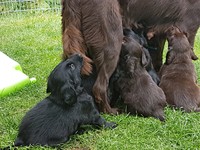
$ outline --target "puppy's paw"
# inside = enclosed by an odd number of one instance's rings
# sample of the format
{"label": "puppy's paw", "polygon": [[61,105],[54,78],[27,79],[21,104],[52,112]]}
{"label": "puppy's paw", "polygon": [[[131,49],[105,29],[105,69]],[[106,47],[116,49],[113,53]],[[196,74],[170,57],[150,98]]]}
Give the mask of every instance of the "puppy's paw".
{"label": "puppy's paw", "polygon": [[113,129],[117,127],[117,124],[114,122],[107,122],[104,127],[105,128]]}
{"label": "puppy's paw", "polygon": [[83,128],[79,128],[76,132],[76,134],[80,135],[85,134],[83,133],[87,130]]}
{"label": "puppy's paw", "polygon": [[157,118],[162,122],[165,122],[165,117],[163,116],[161,116]]}

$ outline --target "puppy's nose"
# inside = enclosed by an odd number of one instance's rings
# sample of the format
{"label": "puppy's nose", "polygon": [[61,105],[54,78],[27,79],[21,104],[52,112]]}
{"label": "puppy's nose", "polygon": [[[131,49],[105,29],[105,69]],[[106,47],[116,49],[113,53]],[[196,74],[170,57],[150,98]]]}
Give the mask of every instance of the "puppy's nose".
{"label": "puppy's nose", "polygon": [[82,57],[82,55],[80,54],[77,55],[80,57]]}
{"label": "puppy's nose", "polygon": [[78,59],[81,61],[83,61],[83,56],[80,54],[78,54]]}
{"label": "puppy's nose", "polygon": [[78,58],[82,58],[82,55],[79,53],[78,53],[74,55]]}

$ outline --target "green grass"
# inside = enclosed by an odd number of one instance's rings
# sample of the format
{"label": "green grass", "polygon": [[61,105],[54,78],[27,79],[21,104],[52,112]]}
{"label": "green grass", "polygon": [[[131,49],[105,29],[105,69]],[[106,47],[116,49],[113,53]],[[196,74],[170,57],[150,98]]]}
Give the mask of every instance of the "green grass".
{"label": "green grass", "polygon": [[[21,64],[22,67],[25,74],[37,78],[37,83],[27,86],[21,90],[9,96],[0,99],[0,147],[4,147],[12,144],[17,134],[18,126],[22,118],[28,110],[45,97],[46,97],[46,84],[47,78],[52,69],[58,64],[61,59],[62,50],[61,37],[61,16],[50,13],[45,13],[43,14],[30,15],[8,16],[4,17],[0,16],[0,50]],[[104,150],[106,149],[111,150],[121,150],[125,149],[129,150],[138,149],[145,149],[149,150],[157,149],[161,150],[182,149],[200,149],[200,113],[191,113],[187,114],[180,111],[175,111],[167,108],[165,109],[166,117],[166,122],[162,123],[154,118],[144,118],[135,116],[123,115],[114,116],[106,115],[102,115],[109,121],[113,121],[118,123],[118,128],[111,130],[90,130],[82,135],[78,135],[72,136],[71,140],[62,146],[63,149],[72,149],[76,150],[81,149]],[[195,45],[195,51],[199,58],[200,56],[200,32],[198,32]],[[198,75],[198,82],[200,82],[200,62],[198,59],[195,64]],[[46,147],[30,147],[31,149],[54,149]],[[27,149],[26,147],[21,149]]]}

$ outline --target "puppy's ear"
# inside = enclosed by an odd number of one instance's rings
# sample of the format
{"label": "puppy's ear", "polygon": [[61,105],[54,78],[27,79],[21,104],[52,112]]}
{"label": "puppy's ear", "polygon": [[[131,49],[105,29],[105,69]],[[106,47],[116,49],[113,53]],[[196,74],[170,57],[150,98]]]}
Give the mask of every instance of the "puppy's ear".
{"label": "puppy's ear", "polygon": [[57,82],[56,78],[58,77],[57,74],[56,75],[58,68],[59,70],[59,65],[57,65],[52,71],[48,77],[47,82],[47,86],[46,93],[51,93],[56,91],[57,90],[60,83]]}
{"label": "puppy's ear", "polygon": [[55,90],[55,87],[58,87],[52,83],[52,80],[50,75],[48,78],[47,86],[46,93],[49,93]]}
{"label": "puppy's ear", "polygon": [[166,57],[166,63],[164,64],[168,65],[172,63],[175,57],[173,51],[171,50],[167,52]]}
{"label": "puppy's ear", "polygon": [[69,87],[68,85],[64,85],[60,90],[61,97],[64,103],[68,105],[71,105],[77,102],[77,98],[75,90],[73,87]]}
{"label": "puppy's ear", "polygon": [[51,75],[48,79],[46,93],[54,93],[59,91],[61,83],[59,82],[55,82],[53,78],[52,80],[53,76],[51,78]]}
{"label": "puppy's ear", "polygon": [[149,64],[148,63],[147,57],[143,49],[142,52],[142,56],[141,61],[141,65],[144,67]]}

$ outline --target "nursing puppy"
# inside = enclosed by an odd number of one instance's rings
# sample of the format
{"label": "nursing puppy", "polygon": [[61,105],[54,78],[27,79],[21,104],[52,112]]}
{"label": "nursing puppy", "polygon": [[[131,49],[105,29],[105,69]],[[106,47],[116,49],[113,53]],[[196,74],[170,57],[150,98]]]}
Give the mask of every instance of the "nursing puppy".
{"label": "nursing puppy", "polygon": [[165,120],[164,112],[164,108],[166,105],[166,99],[164,93],[161,88],[160,89],[152,79],[145,69],[147,62],[145,54],[140,44],[134,40],[131,36],[126,36],[128,37],[124,37],[124,43],[122,44],[122,48],[120,58],[118,72],[119,70],[119,78],[117,82],[117,87],[119,87],[120,94],[122,99],[127,106],[128,110],[131,114],[136,114],[141,115],[147,117],[152,116],[163,121]]}
{"label": "nursing puppy", "polygon": [[[109,102],[112,108],[113,107],[119,107],[115,105],[119,99],[119,91],[120,91],[117,87],[116,83],[120,76],[120,73],[123,73],[118,69],[117,68],[111,77],[109,83],[108,95],[110,100]],[[97,72],[95,67],[93,64],[93,69],[92,73],[88,76],[82,76],[82,80],[83,86],[90,95],[94,95],[92,93],[92,88],[97,77]],[[154,82],[158,85],[160,81],[160,80],[155,70],[154,69],[151,59],[151,57],[147,49],[143,47],[147,61],[147,63],[145,67],[147,71],[152,78]],[[145,38],[142,34],[137,34],[130,29],[126,28],[122,30],[124,31],[123,32],[124,36],[129,36],[131,37],[142,46],[148,47],[147,42]],[[120,103],[121,105],[121,102]]]}
{"label": "nursing puppy", "polygon": [[58,144],[68,141],[71,135],[76,133],[80,125],[89,124],[97,126],[111,127],[111,128],[115,127],[115,124],[106,122],[100,115],[98,111],[95,107],[93,102],[93,98],[85,92],[81,85],[81,81],[80,74],[83,62],[83,58],[77,54],[73,55],[66,60],[57,65],[48,78],[47,91],[50,95],[40,102],[34,107],[29,111],[27,112],[22,121],[19,128],[19,132],[14,144],[16,146],[40,145],[55,146]]}
{"label": "nursing puppy", "polygon": [[152,59],[149,52],[147,48],[148,48],[148,45],[146,40],[144,36],[142,35],[144,34],[139,35],[134,32],[130,29],[126,29],[126,27],[123,31],[124,36],[130,36],[135,40],[141,45],[143,46],[143,49],[145,53],[147,60],[147,65],[145,67],[147,71],[152,78],[154,82],[158,85],[160,81],[159,77],[158,77],[157,73],[154,68],[152,63]]}
{"label": "nursing puppy", "polygon": [[[134,31],[137,30],[143,30],[148,36],[148,38],[152,37],[155,34],[164,32],[165,30],[176,23],[178,23],[185,19],[185,12],[186,14],[188,4],[187,1],[200,1],[198,0],[118,0],[120,4],[122,12],[123,18],[123,26],[126,27],[133,27]],[[162,64],[162,56],[165,39],[162,34],[161,34],[156,37],[155,37],[150,41],[148,41],[149,46],[156,49],[158,49],[150,51],[150,52],[155,70],[158,72]],[[198,13],[193,13],[192,12],[192,16],[197,16],[195,15],[199,16]],[[188,19],[190,20],[194,20],[193,19],[193,17],[191,17],[192,19]],[[149,31],[154,31],[152,35],[152,32]],[[192,9],[194,8],[193,6]]]}
{"label": "nursing puppy", "polygon": [[174,107],[176,108],[180,108],[187,112],[196,111],[200,111],[199,107],[200,105],[200,91],[196,83],[197,79],[197,78],[194,65],[191,61],[196,59],[196,57],[187,38],[185,34],[181,32],[178,28],[174,27],[173,27],[168,30],[167,38],[169,45],[169,50],[166,57],[166,61],[164,65],[162,67],[160,72],[161,76],[161,79],[160,86],[163,90],[166,96],[166,99],[169,105]]}
{"label": "nursing puppy", "polygon": [[123,36],[122,29],[122,17],[121,17],[119,5],[117,0],[62,0],[62,31],[63,53],[63,59],[65,59],[72,54],[76,53],[80,53],[84,58],[84,62],[82,70],[82,75],[89,75],[92,71],[92,61],[95,66],[97,73],[97,77],[93,87],[93,93],[96,101],[101,111],[105,113],[109,113],[116,114],[116,110],[110,107],[107,93],[109,81],[110,78],[116,68],[118,61],[120,53],[122,40]]}

